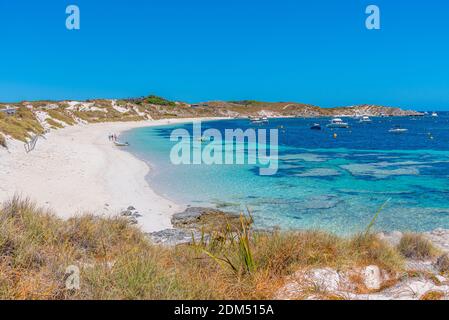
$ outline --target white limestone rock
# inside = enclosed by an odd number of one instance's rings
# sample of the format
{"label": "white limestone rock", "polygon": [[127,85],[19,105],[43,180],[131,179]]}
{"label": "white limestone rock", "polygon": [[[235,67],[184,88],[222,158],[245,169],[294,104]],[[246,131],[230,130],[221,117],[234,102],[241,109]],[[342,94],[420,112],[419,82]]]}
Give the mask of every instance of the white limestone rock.
{"label": "white limestone rock", "polygon": [[378,290],[381,288],[382,280],[381,272],[378,266],[374,265],[371,265],[366,267],[363,271],[364,284],[368,290]]}

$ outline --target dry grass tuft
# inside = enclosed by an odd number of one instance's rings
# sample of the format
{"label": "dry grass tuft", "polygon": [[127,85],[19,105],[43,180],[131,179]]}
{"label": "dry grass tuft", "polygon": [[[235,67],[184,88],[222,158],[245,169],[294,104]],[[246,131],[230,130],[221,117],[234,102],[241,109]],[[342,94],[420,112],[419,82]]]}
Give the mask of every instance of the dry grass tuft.
{"label": "dry grass tuft", "polygon": [[352,260],[359,266],[376,265],[390,272],[398,271],[403,269],[403,259],[396,249],[378,238],[376,234],[360,234],[353,237],[349,242],[348,254],[352,256]]}
{"label": "dry grass tuft", "polygon": [[58,122],[52,119],[47,119],[46,121],[48,125],[49,125],[54,129],[63,128],[64,126]]}
{"label": "dry grass tuft", "polygon": [[435,264],[439,272],[445,274],[449,274],[449,256],[447,253],[442,255],[437,259],[436,264]]}
{"label": "dry grass tuft", "polygon": [[0,133],[0,146],[5,147],[3,148],[7,148],[6,138]]}
{"label": "dry grass tuft", "polygon": [[420,297],[420,300],[441,300],[445,295],[443,292],[439,291],[429,291],[425,293]]}
{"label": "dry grass tuft", "polygon": [[413,233],[407,233],[403,235],[397,249],[401,252],[401,254],[407,258],[419,259],[423,260],[425,259],[429,259],[434,257],[438,254],[438,250],[433,246],[431,242],[422,235]]}
{"label": "dry grass tuft", "polygon": [[67,124],[68,125],[72,125],[76,124],[76,122],[70,115],[65,112],[63,108],[57,108],[59,109],[49,110],[48,111],[48,115],[52,118],[60,121]]}

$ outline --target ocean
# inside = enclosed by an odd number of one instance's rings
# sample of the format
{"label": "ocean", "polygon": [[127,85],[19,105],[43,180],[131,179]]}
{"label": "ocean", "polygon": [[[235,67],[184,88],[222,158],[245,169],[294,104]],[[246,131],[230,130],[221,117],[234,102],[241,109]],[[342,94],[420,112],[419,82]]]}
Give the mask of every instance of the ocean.
{"label": "ocean", "polygon": [[[440,227],[449,229],[449,113],[440,112],[438,117],[372,117],[372,123],[360,123],[358,119],[342,118],[351,125],[349,129],[326,129],[329,118],[297,118],[271,119],[266,125],[256,125],[242,119],[202,122],[202,129],[214,128],[223,133],[225,129],[272,128],[284,128],[279,131],[279,168],[276,174],[271,176],[260,175],[258,165],[173,165],[170,160],[170,151],[177,142],[170,141],[170,135],[174,129],[183,128],[191,132],[192,124],[139,128],[122,133],[121,140],[130,142],[129,151],[149,163],[154,168],[147,178],[150,185],[161,195],[181,204],[196,206],[209,206],[232,212],[251,212],[255,220],[255,226],[263,228],[279,227],[283,229],[321,229],[343,235],[350,234],[364,230],[378,210],[383,206],[375,225],[376,230],[427,231]],[[397,125],[409,130],[402,134],[393,134],[387,131]],[[321,123],[322,131],[309,129],[313,123]],[[246,145],[245,152],[253,146]]]}

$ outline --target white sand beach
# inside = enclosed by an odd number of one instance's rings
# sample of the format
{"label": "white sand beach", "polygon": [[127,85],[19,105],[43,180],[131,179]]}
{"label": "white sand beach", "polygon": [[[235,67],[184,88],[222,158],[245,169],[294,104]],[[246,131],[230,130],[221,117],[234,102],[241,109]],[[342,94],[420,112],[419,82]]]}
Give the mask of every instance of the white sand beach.
{"label": "white sand beach", "polygon": [[115,215],[132,206],[143,216],[137,219],[143,231],[148,232],[171,228],[170,219],[171,215],[182,210],[180,206],[162,197],[152,190],[145,179],[150,169],[148,165],[109,141],[107,136],[112,133],[118,135],[122,132],[133,128],[185,122],[189,122],[193,119],[165,119],[154,121],[91,124],[69,127],[50,132],[45,140],[40,138],[34,151],[27,154],[22,142],[9,142],[9,151],[0,147],[0,203],[12,198],[15,194],[29,198],[40,206],[50,209],[59,216],[65,218],[86,213],[101,215]]}

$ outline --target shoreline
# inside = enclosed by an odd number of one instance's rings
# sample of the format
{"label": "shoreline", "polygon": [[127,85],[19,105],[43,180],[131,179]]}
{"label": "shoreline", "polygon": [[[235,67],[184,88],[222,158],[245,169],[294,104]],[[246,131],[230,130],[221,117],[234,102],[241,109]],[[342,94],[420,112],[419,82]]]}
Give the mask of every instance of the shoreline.
{"label": "shoreline", "polygon": [[169,125],[201,120],[220,120],[220,118],[183,118],[129,122],[118,122],[77,125],[56,130],[47,134],[45,140],[39,139],[35,150],[27,154],[23,147],[23,143],[18,141],[9,141],[9,150],[0,150],[0,203],[11,199],[15,195],[28,198],[39,206],[54,213],[59,217],[66,218],[89,213],[101,216],[110,216],[119,215],[132,206],[138,214],[137,222],[143,232],[153,232],[172,228],[171,219],[172,215],[186,208],[165,198],[152,189],[146,179],[152,169],[148,164],[131,153],[121,149],[108,140],[108,135],[113,134],[119,135],[126,131],[142,127]]}

